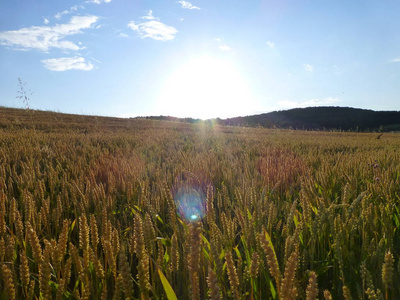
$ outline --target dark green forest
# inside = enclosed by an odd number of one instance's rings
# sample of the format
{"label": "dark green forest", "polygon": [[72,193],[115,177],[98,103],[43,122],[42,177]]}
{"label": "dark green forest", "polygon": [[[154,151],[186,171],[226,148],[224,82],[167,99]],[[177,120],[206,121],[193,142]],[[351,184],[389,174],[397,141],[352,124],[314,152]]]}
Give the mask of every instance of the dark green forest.
{"label": "dark green forest", "polygon": [[308,108],[300,108],[282,111],[277,111],[269,113],[228,119],[222,121],[224,125],[235,125],[260,126],[270,128],[287,128],[313,130],[333,130],[356,131],[400,131],[400,111],[377,111],[344,107],[310,107]]}

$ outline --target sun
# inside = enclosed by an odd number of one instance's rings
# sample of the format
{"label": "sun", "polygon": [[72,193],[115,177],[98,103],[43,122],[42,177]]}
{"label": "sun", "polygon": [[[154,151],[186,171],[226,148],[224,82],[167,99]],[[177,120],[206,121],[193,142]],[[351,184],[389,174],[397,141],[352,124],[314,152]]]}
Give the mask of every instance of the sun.
{"label": "sun", "polygon": [[238,70],[232,62],[226,59],[222,59],[208,56],[200,56],[202,57],[192,58],[175,70],[165,81],[161,89],[158,101],[157,110],[162,115],[167,115],[179,117],[188,117],[204,119],[217,118],[224,118],[244,115],[250,113],[255,110],[252,94],[248,85],[244,77]]}

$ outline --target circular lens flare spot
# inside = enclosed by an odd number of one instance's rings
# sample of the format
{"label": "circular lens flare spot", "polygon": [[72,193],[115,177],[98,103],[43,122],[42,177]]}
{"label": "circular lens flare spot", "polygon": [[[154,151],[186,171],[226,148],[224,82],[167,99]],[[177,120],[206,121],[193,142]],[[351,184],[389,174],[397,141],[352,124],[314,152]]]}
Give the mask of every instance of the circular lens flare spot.
{"label": "circular lens flare spot", "polygon": [[205,201],[204,197],[196,191],[191,191],[186,188],[179,190],[175,197],[175,201],[177,205],[178,210],[178,214],[188,222],[196,222],[202,219],[204,215],[205,211],[205,204],[204,206]]}

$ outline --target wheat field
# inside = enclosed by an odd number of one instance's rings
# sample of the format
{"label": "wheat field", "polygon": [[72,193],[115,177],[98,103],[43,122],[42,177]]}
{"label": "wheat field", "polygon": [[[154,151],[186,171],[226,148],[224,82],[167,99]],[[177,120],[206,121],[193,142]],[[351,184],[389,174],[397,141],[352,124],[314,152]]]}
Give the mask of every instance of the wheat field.
{"label": "wheat field", "polygon": [[225,127],[209,124],[191,124],[146,120],[123,120],[89,117],[74,117],[23,111],[0,116],[0,299],[334,299],[400,299],[400,293],[400,150],[400,134],[386,133],[377,140],[377,133],[320,132],[254,128]]}

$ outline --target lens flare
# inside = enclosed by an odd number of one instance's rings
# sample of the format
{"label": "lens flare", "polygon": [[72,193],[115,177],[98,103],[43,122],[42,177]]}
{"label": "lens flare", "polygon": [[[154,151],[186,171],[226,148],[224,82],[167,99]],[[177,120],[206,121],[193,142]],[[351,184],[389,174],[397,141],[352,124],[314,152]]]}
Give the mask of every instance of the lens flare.
{"label": "lens flare", "polygon": [[204,215],[205,211],[205,197],[199,192],[195,190],[194,190],[187,187],[179,189],[174,198],[178,209],[178,214],[188,222],[196,222],[201,220]]}

